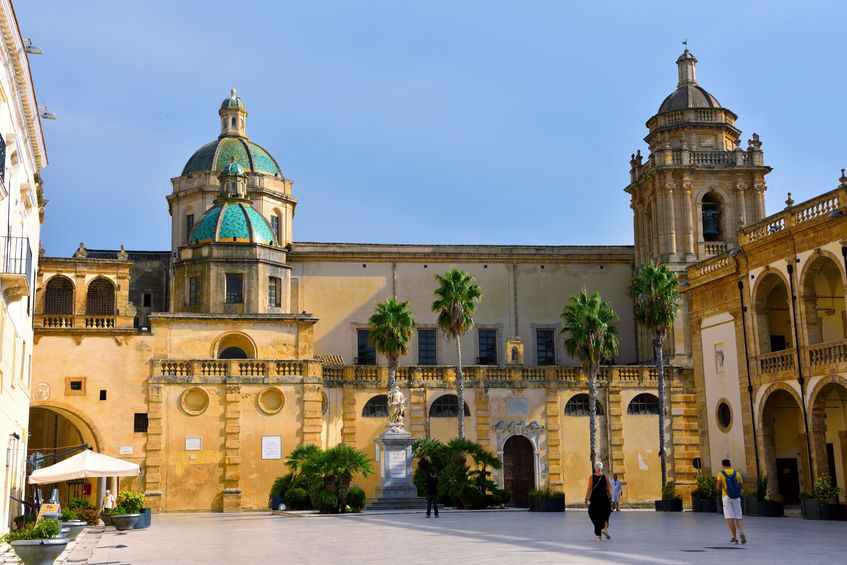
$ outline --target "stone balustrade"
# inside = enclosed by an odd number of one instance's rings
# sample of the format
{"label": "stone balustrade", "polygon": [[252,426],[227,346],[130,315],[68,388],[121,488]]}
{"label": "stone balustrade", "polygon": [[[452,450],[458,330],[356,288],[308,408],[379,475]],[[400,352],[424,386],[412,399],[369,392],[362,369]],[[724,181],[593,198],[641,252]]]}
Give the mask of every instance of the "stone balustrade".
{"label": "stone balustrade", "polygon": [[784,350],[758,356],[759,369],[761,373],[771,373],[783,371],[793,371],[795,368],[795,356],[793,350]]}
{"label": "stone balustrade", "polygon": [[745,228],[739,233],[739,238],[742,245],[755,242],[794,226],[798,226],[816,219],[827,216],[834,211],[847,206],[847,189],[841,187],[792,207],[787,208],[781,212],[768,217],[753,225]]}
{"label": "stone balustrade", "polygon": [[105,315],[75,314],[35,314],[33,320],[33,327],[36,329],[63,329],[84,330],[133,329],[133,318],[127,316]]}
{"label": "stone balustrade", "polygon": [[176,377],[188,379],[207,378],[242,377],[249,378],[283,377],[320,376],[321,362],[317,360],[244,359],[152,359],[151,364],[151,376],[156,377]]}
{"label": "stone balustrade", "polygon": [[808,347],[808,352],[809,364],[813,374],[828,374],[834,369],[841,371],[847,369],[847,339],[838,341],[813,345]]}

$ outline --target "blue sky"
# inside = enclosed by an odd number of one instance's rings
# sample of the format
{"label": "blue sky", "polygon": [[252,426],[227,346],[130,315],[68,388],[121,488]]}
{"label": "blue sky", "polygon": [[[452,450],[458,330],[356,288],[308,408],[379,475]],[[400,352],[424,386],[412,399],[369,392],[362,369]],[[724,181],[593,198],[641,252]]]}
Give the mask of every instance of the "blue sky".
{"label": "blue sky", "polygon": [[81,241],[89,248],[169,249],[170,223],[165,197],[192,152],[219,135],[218,106],[234,86],[248,107],[247,135],[274,154],[299,201],[294,222],[294,241],[581,245],[632,244],[632,223],[627,194],[630,154],[644,147],[645,124],[677,83],[676,64],[685,37],[698,60],[698,82],[738,116],[743,141],[758,132],[769,166],[767,208],[770,214],[782,208],[788,190],[798,202],[834,188],[847,159],[843,30],[847,8],[837,2],[714,2],[690,9],[682,2],[449,1],[169,2],[60,1],[20,0],[14,3],[22,33],[46,52],[30,58],[37,96],[59,119],[43,123],[50,165],[43,171],[48,202],[41,240],[49,256],[69,256]]}

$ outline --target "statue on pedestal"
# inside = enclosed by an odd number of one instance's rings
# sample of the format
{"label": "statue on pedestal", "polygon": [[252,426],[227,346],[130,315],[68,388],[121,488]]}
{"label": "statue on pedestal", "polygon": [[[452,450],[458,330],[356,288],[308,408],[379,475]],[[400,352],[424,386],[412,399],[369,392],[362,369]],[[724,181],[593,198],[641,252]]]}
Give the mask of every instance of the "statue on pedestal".
{"label": "statue on pedestal", "polygon": [[404,426],[405,398],[396,383],[392,388],[388,396],[388,401],[389,413],[387,427],[389,432],[400,432],[405,431]]}

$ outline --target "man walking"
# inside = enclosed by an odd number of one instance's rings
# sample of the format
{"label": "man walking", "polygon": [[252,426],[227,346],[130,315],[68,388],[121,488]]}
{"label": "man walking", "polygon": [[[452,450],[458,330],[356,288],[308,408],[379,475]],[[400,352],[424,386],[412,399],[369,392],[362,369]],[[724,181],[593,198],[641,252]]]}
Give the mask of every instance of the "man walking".
{"label": "man walking", "polygon": [[438,479],[435,470],[431,470],[429,476],[426,480],[427,498],[427,506],[426,517],[430,518],[432,508],[434,507],[434,512],[435,518],[438,518]]}
{"label": "man walking", "polygon": [[747,540],[743,530],[742,515],[740,500],[741,494],[742,476],[736,470],[732,469],[730,459],[722,459],[722,471],[717,476],[717,484],[722,492],[723,511],[732,535],[730,544],[738,544],[738,540],[736,537],[736,531],[742,544],[746,544]]}
{"label": "man walking", "polygon": [[622,492],[622,482],[618,478],[618,476],[615,472],[611,481],[611,502],[613,511],[620,511],[619,505]]}

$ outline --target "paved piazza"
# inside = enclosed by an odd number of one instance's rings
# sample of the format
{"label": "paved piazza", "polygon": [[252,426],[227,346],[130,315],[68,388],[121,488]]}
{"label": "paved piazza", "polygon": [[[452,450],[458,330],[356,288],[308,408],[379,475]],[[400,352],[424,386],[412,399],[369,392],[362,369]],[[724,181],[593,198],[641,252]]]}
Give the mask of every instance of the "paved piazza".
{"label": "paved piazza", "polygon": [[794,518],[749,518],[745,520],[748,545],[730,546],[728,529],[721,515],[640,511],[623,511],[612,516],[611,541],[596,542],[586,511],[568,509],[564,514],[534,513],[522,511],[442,512],[440,519],[426,519],[422,513],[380,513],[340,516],[289,517],[258,513],[232,514],[178,514],[154,515],[152,528],[124,533],[108,529],[97,541],[94,533],[78,542],[95,547],[89,557],[70,550],[63,563],[87,563],[91,565],[216,563],[269,564],[398,564],[439,563],[486,564],[621,563],[625,564],[742,563],[792,563],[827,564],[844,563],[847,552],[847,522],[816,522]]}

